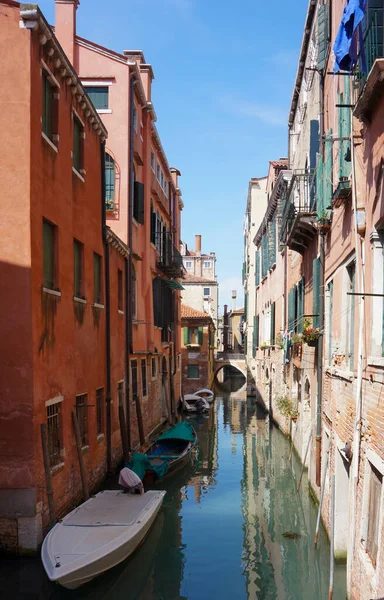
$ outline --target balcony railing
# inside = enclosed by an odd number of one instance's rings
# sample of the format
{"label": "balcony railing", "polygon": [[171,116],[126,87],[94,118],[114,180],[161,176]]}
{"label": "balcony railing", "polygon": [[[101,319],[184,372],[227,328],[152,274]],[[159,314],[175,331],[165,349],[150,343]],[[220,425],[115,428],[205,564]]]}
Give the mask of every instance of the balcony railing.
{"label": "balcony railing", "polygon": [[363,40],[363,49],[360,49],[358,60],[355,70],[356,77],[357,77],[359,93],[361,92],[365,84],[368,75],[376,59],[384,57],[384,8],[378,8],[374,10],[369,9],[362,22]]}
{"label": "balcony railing", "polygon": [[291,181],[287,191],[285,200],[283,200],[281,225],[280,232],[280,244],[287,245],[298,252],[302,253],[307,246],[309,241],[316,232],[316,228],[314,224],[314,219],[316,212],[316,182],[313,171],[305,170],[297,170],[293,172]]}
{"label": "balcony railing", "polygon": [[156,234],[156,247],[159,254],[157,261],[157,266],[165,274],[172,277],[180,277],[183,272],[183,262],[181,254],[173,244],[172,235],[168,232],[160,232]]}

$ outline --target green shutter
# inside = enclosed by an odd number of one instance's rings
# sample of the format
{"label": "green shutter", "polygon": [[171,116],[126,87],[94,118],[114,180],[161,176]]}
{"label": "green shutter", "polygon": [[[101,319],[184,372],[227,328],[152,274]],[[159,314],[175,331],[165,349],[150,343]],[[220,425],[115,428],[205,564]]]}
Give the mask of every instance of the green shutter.
{"label": "green shutter", "polygon": [[303,330],[304,303],[304,292],[305,288],[304,283],[304,276],[298,283],[297,286],[297,309],[296,313],[297,317],[297,328],[298,332],[302,332]]}
{"label": "green shutter", "polygon": [[82,291],[82,251],[82,247],[81,243],[74,239],[74,296],[81,297]]}
{"label": "green shutter", "polygon": [[244,284],[245,280],[245,268],[246,270],[245,262],[243,262],[242,271],[242,284]]}
{"label": "green shutter", "polygon": [[276,307],[275,302],[271,304],[270,311],[270,344],[274,346],[275,340],[275,309]]}
{"label": "green shutter", "polygon": [[52,109],[53,99],[52,88],[48,79],[46,72],[43,72],[42,79],[42,128],[44,133],[48,138],[52,140]]}
{"label": "green shutter", "polygon": [[244,295],[244,320],[247,321],[247,317],[248,301],[248,295],[246,292]]}
{"label": "green shutter", "polygon": [[73,167],[79,172],[81,168],[81,134],[82,128],[80,123],[76,117],[73,117]]}
{"label": "green shutter", "polygon": [[296,294],[297,289],[295,285],[289,292],[288,297],[288,330],[291,331],[295,331],[296,329]]}
{"label": "green shutter", "polygon": [[276,222],[275,218],[269,223],[268,230],[268,269],[272,268],[276,261]]}
{"label": "green shutter", "polygon": [[[254,323],[255,339],[255,350],[258,346],[259,348],[259,315],[257,315],[256,314]],[[256,356],[256,351],[255,354]]]}
{"label": "green shutter", "polygon": [[320,259],[316,257],[313,261],[313,315],[319,315],[313,317],[313,326],[318,328],[319,324],[320,297]]}
{"label": "green shutter", "polygon": [[199,327],[198,330],[198,341],[199,345],[202,345],[203,343],[203,327]]}
{"label": "green shutter", "polygon": [[324,175],[323,192],[323,200],[322,211],[327,209],[332,206],[333,182],[333,152],[332,133],[332,129],[330,129],[325,140],[325,156]]}
{"label": "green shutter", "polygon": [[134,185],[134,199],[133,212],[133,216],[138,223],[144,224],[144,184],[135,180]]}
{"label": "green shutter", "polygon": [[331,363],[332,353],[332,331],[333,309],[333,281],[330,281],[328,286],[329,292],[329,302],[328,325],[328,365],[332,364]]}
{"label": "green shutter", "polygon": [[151,224],[150,239],[151,243],[156,244],[156,224],[157,218],[156,214],[153,209],[153,207],[151,204]]}
{"label": "green shutter", "polygon": [[319,152],[317,155],[316,168],[316,198],[317,196],[316,206],[317,214],[320,215],[322,211],[323,201],[323,172],[324,168],[322,156]]}
{"label": "green shutter", "polygon": [[263,279],[267,276],[268,270],[268,241],[267,232],[263,235],[262,242],[262,279]]}
{"label": "green shutter", "polygon": [[[350,142],[346,140],[339,140],[339,177],[349,177],[351,172]],[[351,109],[347,107],[343,108],[338,107],[338,137],[343,138],[350,137],[351,133]],[[350,90],[349,81],[344,81],[344,94],[338,94],[338,105],[343,105],[341,104],[350,105]]]}
{"label": "green shutter", "polygon": [[260,252],[258,249],[255,253],[255,284],[257,287],[260,283]]}
{"label": "green shutter", "polygon": [[101,256],[95,253],[94,254],[94,302],[97,304],[101,304],[101,299],[102,301],[101,294]]}
{"label": "green shutter", "polygon": [[183,329],[184,337],[184,345],[186,346],[188,343],[188,327],[184,327]]}
{"label": "green shutter", "polygon": [[328,44],[328,5],[324,4],[319,6],[318,11],[318,70],[324,70],[327,56]]}
{"label": "green shutter", "polygon": [[84,88],[93,104],[95,108],[99,110],[103,110],[108,109],[108,86],[85,86]]}

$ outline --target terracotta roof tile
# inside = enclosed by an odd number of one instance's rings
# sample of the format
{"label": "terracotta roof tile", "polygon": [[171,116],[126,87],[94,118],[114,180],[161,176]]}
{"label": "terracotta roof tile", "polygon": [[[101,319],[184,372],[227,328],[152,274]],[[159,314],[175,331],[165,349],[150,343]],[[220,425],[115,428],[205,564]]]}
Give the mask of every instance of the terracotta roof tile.
{"label": "terracotta roof tile", "polygon": [[211,320],[211,317],[207,313],[200,311],[196,309],[183,304],[181,304],[181,318],[188,319],[200,319],[205,318],[203,319]]}
{"label": "terracotta roof tile", "polygon": [[195,274],[186,273],[183,278],[182,282],[187,284],[190,283],[198,283],[198,284],[202,283],[217,284],[216,280],[209,279],[194,275]]}

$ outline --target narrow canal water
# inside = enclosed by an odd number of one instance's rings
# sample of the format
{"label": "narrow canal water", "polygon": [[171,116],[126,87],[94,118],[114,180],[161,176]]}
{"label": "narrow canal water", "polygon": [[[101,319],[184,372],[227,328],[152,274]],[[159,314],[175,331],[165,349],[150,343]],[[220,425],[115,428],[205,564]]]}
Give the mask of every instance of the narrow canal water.
{"label": "narrow canal water", "polygon": [[[325,532],[321,529],[317,551],[312,547],[316,521],[316,509],[310,498],[305,479],[299,494],[296,490],[301,465],[294,454],[289,460],[290,443],[250,399],[238,397],[233,393],[226,396],[217,396],[209,416],[190,419],[199,436],[199,452],[194,464],[180,473],[163,488],[168,490],[162,510],[147,540],[129,560],[84,587],[72,592],[51,584],[46,578],[39,560],[2,561],[0,569],[0,592],[2,598],[22,600],[32,599],[147,600],[209,600],[213,599],[282,600],[324,600],[328,598],[329,574],[329,545]],[[345,566],[335,566],[334,600],[345,600]],[[285,537],[286,532],[297,533],[299,537]]]}

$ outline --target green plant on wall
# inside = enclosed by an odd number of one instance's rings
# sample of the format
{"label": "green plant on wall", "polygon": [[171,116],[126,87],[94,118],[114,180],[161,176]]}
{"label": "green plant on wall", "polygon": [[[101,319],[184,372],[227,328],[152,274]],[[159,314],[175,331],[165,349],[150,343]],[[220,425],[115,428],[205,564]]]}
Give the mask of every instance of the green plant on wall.
{"label": "green plant on wall", "polygon": [[298,415],[298,411],[297,404],[296,406],[290,397],[286,396],[280,396],[275,399],[276,405],[280,413],[284,416],[288,418],[292,418],[293,420],[297,419]]}
{"label": "green plant on wall", "polygon": [[281,333],[279,333],[276,335],[275,342],[275,346],[278,348],[282,349],[283,347],[283,339]]}
{"label": "green plant on wall", "polygon": [[313,325],[312,320],[308,318],[304,319],[302,338],[305,343],[317,341],[316,340],[321,336],[319,328],[314,328]]}

